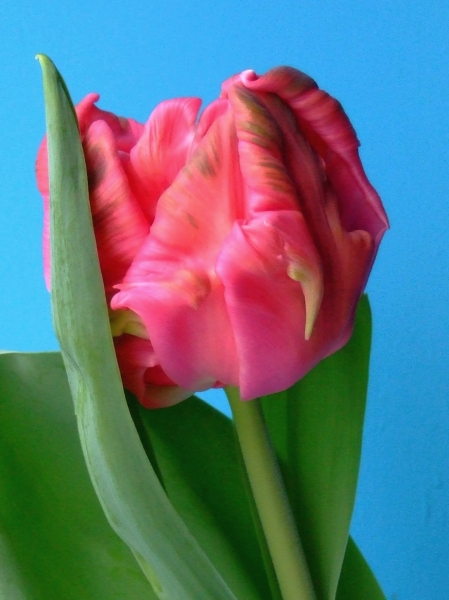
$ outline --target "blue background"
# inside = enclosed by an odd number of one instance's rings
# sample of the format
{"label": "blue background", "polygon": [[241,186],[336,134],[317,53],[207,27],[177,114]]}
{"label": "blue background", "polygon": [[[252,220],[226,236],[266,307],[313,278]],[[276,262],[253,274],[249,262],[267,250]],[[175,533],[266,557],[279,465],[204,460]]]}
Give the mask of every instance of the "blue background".
{"label": "blue background", "polygon": [[[391,230],[385,237],[368,288],[374,314],[372,365],[363,457],[353,533],[378,576],[389,600],[439,600],[449,597],[449,517],[448,292],[449,191],[448,180],[448,77],[449,5],[446,0],[311,1],[199,0],[195,3],[176,0],[80,1],[74,2],[3,0],[0,7],[1,158],[0,163],[1,253],[0,348],[41,351],[58,348],[52,330],[49,303],[41,272],[41,201],[35,187],[33,168],[36,150],[45,128],[40,73],[33,56],[39,51],[50,55],[62,72],[76,103],[90,90],[101,93],[101,107],[144,122],[157,102],[169,97],[196,95],[208,102],[218,94],[222,79],[249,67],[260,73],[273,66],[290,63],[313,76],[319,84],[342,102],[362,141],[361,153],[369,177],[381,195],[391,220]],[[218,391],[207,397],[224,406]]]}

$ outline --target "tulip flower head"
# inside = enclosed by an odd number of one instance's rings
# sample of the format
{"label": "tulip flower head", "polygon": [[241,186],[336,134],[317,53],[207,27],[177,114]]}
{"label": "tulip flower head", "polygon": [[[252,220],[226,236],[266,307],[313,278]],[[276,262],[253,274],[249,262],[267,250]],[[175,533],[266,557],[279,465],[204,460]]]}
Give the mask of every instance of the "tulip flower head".
{"label": "tulip flower head", "polygon": [[[308,76],[292,68],[279,67],[260,77],[248,70],[224,82],[221,95],[198,116],[201,102],[198,98],[180,98],[161,102],[144,125],[96,108],[98,95],[90,94],[76,107],[86,163],[93,223],[117,356],[124,384],[147,407],[168,406],[188,397],[193,392],[226,385],[238,386],[243,400],[287,389],[325,357],[342,347],[351,335],[355,311],[388,222],[379,197],[367,179],[359,158],[357,136],[339,103],[322,90]],[[46,279],[49,285],[49,199],[47,153],[45,139],[37,158],[37,177],[45,208],[44,249]]]}

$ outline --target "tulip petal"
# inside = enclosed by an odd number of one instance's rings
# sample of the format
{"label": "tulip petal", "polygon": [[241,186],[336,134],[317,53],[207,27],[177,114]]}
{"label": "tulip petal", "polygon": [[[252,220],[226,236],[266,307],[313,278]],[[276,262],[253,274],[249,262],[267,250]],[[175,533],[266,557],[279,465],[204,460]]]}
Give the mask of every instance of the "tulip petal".
{"label": "tulip petal", "polygon": [[315,153],[301,134],[289,108],[273,94],[258,95],[237,84],[227,90],[235,115],[242,172],[248,189],[247,195],[250,214],[256,215],[268,210],[294,211],[298,213],[296,219],[301,223],[302,251],[308,246],[308,258],[311,268],[306,270],[314,273],[312,278],[305,276],[302,267],[289,266],[289,273],[292,278],[302,282],[306,303],[306,340],[310,337],[314,323],[317,317],[323,290],[323,280],[320,258],[315,246],[320,250],[322,245],[316,231],[320,230],[326,240],[330,233],[324,208],[324,177],[322,168]]}
{"label": "tulip petal", "polygon": [[211,387],[218,381],[235,385],[238,381],[238,363],[234,339],[224,298],[223,286],[215,274],[215,263],[223,242],[237,218],[241,218],[243,203],[241,176],[238,165],[237,141],[230,111],[215,120],[193,153],[187,166],[183,169],[170,187],[160,198],[150,236],[135,259],[118,293],[111,302],[112,308],[128,308],[137,313],[145,324],[160,364],[169,377],[183,388],[199,390]]}
{"label": "tulip petal", "polygon": [[[334,340],[332,352],[341,347],[343,338],[346,341],[350,334],[354,313],[358,299],[364,288],[375,256],[376,247],[366,220],[354,218],[351,225],[357,228],[349,231],[344,227],[349,225],[343,218],[349,191],[339,200],[327,175],[326,166],[323,160],[311,146],[303,134],[289,107],[274,94],[261,94],[258,100],[279,128],[283,143],[283,163],[293,183],[297,196],[298,202],[314,243],[323,263],[323,300],[320,309],[321,317],[316,324],[327,336],[327,344]],[[359,203],[363,206],[367,204],[364,198],[359,198]],[[341,164],[342,170],[346,166]]]}
{"label": "tulip petal", "polygon": [[[388,221],[379,197],[367,179],[358,154],[359,142],[355,132],[340,103],[319,88],[312,79],[300,71],[289,67],[278,67],[259,77],[252,71],[243,72],[236,80],[254,93],[265,94],[277,94],[291,109],[304,134],[313,148],[325,161],[327,174],[338,196],[345,200],[342,204],[342,220],[347,231],[362,229],[368,231],[378,245],[383,234],[388,227]],[[226,81],[224,95],[228,93],[229,85]]]}
{"label": "tulip petal", "polygon": [[[334,340],[328,353],[336,351],[349,337],[358,300],[364,288],[375,257],[378,244],[387,226],[387,220],[379,197],[367,180],[358,156],[358,142],[352,127],[338,102],[320,90],[312,90],[299,97],[318,95],[324,101],[328,111],[326,118],[316,122],[312,134],[295,113],[300,130],[295,130],[285,117],[285,110],[280,109],[272,96],[266,100],[266,104],[279,126],[286,144],[285,163],[298,192],[303,212],[324,265],[324,293],[317,328],[322,328],[328,335],[327,343]],[[341,152],[347,152],[347,163],[335,152],[328,151],[320,156],[318,152],[323,152],[323,146],[316,142],[316,132],[321,129],[327,131],[328,139]],[[363,179],[366,184],[363,190],[354,179],[354,172],[358,173],[359,180]],[[373,220],[372,205],[376,210],[380,220]],[[316,175],[323,172],[321,180]],[[338,185],[338,180],[346,185]]]}
{"label": "tulip petal", "polygon": [[136,395],[143,406],[147,408],[157,408],[171,406],[191,396],[193,392],[181,388],[168,378],[159,365],[153,348],[150,341],[131,335],[126,334],[114,339],[115,348],[124,387]]}
{"label": "tulip petal", "polygon": [[98,94],[90,93],[75,108],[77,115],[82,139],[90,125],[96,121],[104,121],[109,127],[114,136],[116,144],[118,150],[129,153],[131,149],[136,143],[142,134],[144,126],[134,120],[116,116],[115,114],[98,108],[95,104],[100,98]]}
{"label": "tulip petal", "polygon": [[[272,202],[274,197],[279,198],[277,209],[290,207],[302,212],[311,236],[320,253],[326,248],[330,233],[324,206],[325,173],[320,159],[300,131],[291,111],[278,97],[272,94],[264,94],[259,97],[247,90],[237,88],[229,93],[233,106],[238,115],[237,128],[243,173],[256,199],[264,194],[267,199]],[[270,127],[276,131],[269,143],[263,135]],[[245,133],[248,129],[256,131],[261,139],[257,139],[253,134],[252,139],[246,139]],[[265,207],[259,203],[252,202],[253,213]],[[257,110],[252,109],[256,104]]]}
{"label": "tulip petal", "polygon": [[236,341],[240,364],[239,385],[243,399],[250,399],[287,388],[300,378],[321,358],[317,353],[316,339],[313,334],[310,340],[306,340],[305,332],[308,312],[313,320],[321,301],[322,287],[322,277],[319,258],[310,239],[303,217],[298,211],[271,211],[260,215],[248,223],[235,223],[232,232],[227,238],[217,263],[217,272],[225,287],[225,297]]}
{"label": "tulip petal", "polygon": [[286,66],[280,66],[272,69],[262,76],[257,76],[255,72],[251,70],[247,70],[225,82],[222,88],[222,96],[226,97],[232,84],[241,84],[248,89],[254,92],[271,93],[281,96],[287,103],[294,98],[308,90],[317,88],[316,82],[306,74],[296,69]]}
{"label": "tulip petal", "polygon": [[[81,137],[83,139],[90,125],[96,121],[102,121],[106,123],[114,135],[116,149],[127,153],[135,145],[143,130],[143,125],[133,120],[119,117],[110,112],[99,109],[95,104],[100,98],[99,94],[89,93],[75,108],[79,125]],[[50,199],[49,192],[49,181],[47,140],[46,135],[39,148],[36,161],[36,169],[37,185],[43,199],[44,207],[43,242],[44,274],[47,288],[50,289],[51,285],[50,237],[49,206]]]}
{"label": "tulip petal", "polygon": [[342,203],[341,218],[346,230],[364,229],[370,233],[378,245],[385,231],[388,227],[388,221],[379,196],[367,179],[358,152],[359,143],[354,130],[340,104],[322,90],[316,90],[297,99],[292,105],[293,110],[303,121],[309,130],[314,132],[310,142],[325,160],[327,175],[338,197],[344,199]]}
{"label": "tulip petal", "polygon": [[114,135],[107,124],[100,120],[91,124],[84,137],[83,145],[86,161],[92,215],[101,269],[107,295],[112,293],[114,285],[122,280],[133,259],[149,232],[149,225],[137,202],[132,194],[119,158]]}
{"label": "tulip petal", "polygon": [[[358,300],[365,287],[375,255],[375,243],[370,233],[361,229],[347,232],[342,225],[339,207],[334,191],[328,186],[326,192],[326,212],[337,251],[335,269],[336,279],[329,278],[326,293],[326,297],[323,301],[322,310],[325,321],[323,328],[329,331],[334,330],[332,337],[336,340],[335,345],[330,348],[329,354],[340,348],[342,344],[337,334],[338,330],[335,325],[340,329],[341,335],[346,341],[350,335]],[[333,326],[328,323],[332,320],[334,324]]]}
{"label": "tulip petal", "polygon": [[199,119],[196,131],[192,149],[196,148],[199,142],[204,138],[212,124],[216,120],[227,112],[229,105],[226,99],[219,99],[214,101],[204,109]]}
{"label": "tulip petal", "polygon": [[375,241],[377,247],[389,224],[379,196],[367,179],[358,154],[359,141],[351,124],[340,103],[325,92],[317,88],[315,82],[299,71],[286,67],[280,67],[257,79],[243,78],[242,82],[248,89],[259,92],[269,92],[277,94],[292,110],[304,134],[315,151],[321,156],[325,163],[327,175],[338,197],[342,199],[340,208],[342,221],[347,231],[360,230],[368,231]]}
{"label": "tulip petal", "polygon": [[283,151],[284,141],[280,130],[277,124],[265,107],[262,100],[239,84],[229,89],[229,99],[233,110],[238,140],[238,146],[241,169],[247,191],[247,215],[251,216],[263,211],[299,209],[295,190],[285,167],[283,159]]}
{"label": "tulip petal", "polygon": [[51,272],[50,249],[50,225],[49,202],[50,202],[49,187],[48,154],[47,141],[46,136],[40,145],[38,150],[35,168],[38,189],[42,197],[44,206],[43,231],[42,246],[43,252],[44,272],[44,276],[47,289],[50,290],[51,286]]}
{"label": "tulip petal", "polygon": [[138,313],[144,322],[159,360],[164,371],[174,381],[183,388],[197,391],[211,388],[219,381],[224,381],[234,385],[238,382],[235,346],[224,299],[222,286],[217,285],[198,305],[191,304],[189,296],[182,287],[176,287],[171,280],[150,284],[142,284],[137,287],[120,286],[122,291],[113,298],[112,303],[114,309],[125,306]]}
{"label": "tulip petal", "polygon": [[137,196],[150,223],[153,221],[157,203],[161,195],[171,184],[181,169],[185,164],[190,151],[195,134],[195,122],[202,101],[197,98],[181,98],[165,101],[159,104],[152,113],[138,142],[131,152],[131,161],[133,172],[129,171],[131,185],[139,187],[141,192]]}

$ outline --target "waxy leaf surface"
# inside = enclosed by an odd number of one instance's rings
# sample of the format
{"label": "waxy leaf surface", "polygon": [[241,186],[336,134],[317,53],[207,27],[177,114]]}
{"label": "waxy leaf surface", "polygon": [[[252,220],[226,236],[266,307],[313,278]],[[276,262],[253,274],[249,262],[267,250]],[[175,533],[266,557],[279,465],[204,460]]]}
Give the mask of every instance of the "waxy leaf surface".
{"label": "waxy leaf surface", "polygon": [[50,59],[40,54],[43,73],[47,128],[50,183],[50,212],[52,307],[55,330],[60,344],[74,402],[82,448],[91,479],[104,511],[112,527],[132,550],[159,598],[165,600],[187,599],[233,600],[234,596],[170,503],[144,451],[127,407],[112,341],[107,308],[92,225],[85,163],[73,106],[65,84]]}
{"label": "waxy leaf surface", "polygon": [[60,353],[23,354],[19,353],[0,353],[0,599],[12,600],[156,600],[156,596],[129,549],[110,528],[90,482],[81,448],[64,365]]}
{"label": "waxy leaf surface", "polygon": [[320,363],[298,383],[284,392],[264,397],[263,408],[287,488],[288,494],[308,561],[318,600],[334,600],[344,557],[355,498],[361,448],[368,378],[371,331],[371,318],[368,300],[364,295],[359,304],[353,335],[345,347]]}

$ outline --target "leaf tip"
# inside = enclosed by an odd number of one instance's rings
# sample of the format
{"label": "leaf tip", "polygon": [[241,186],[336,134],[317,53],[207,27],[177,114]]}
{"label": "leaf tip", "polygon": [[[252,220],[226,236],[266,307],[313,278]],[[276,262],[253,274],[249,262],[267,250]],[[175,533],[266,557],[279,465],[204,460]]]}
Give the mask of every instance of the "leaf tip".
{"label": "leaf tip", "polygon": [[42,53],[39,53],[35,55],[35,59],[38,60],[42,68],[43,67],[44,67],[46,63],[50,62],[51,64],[51,59],[46,55]]}

